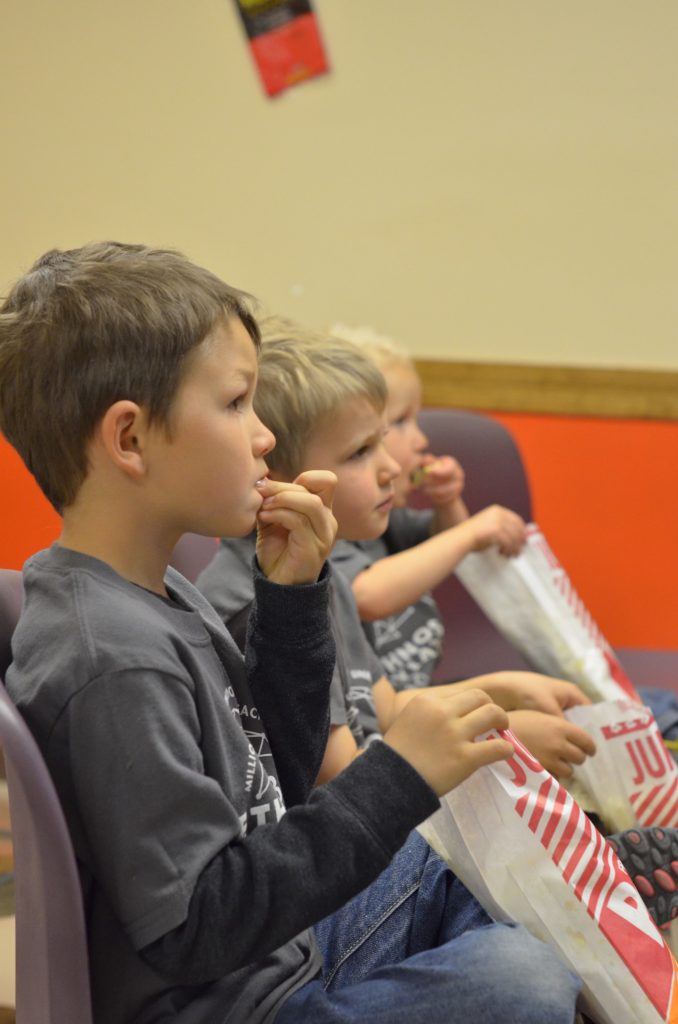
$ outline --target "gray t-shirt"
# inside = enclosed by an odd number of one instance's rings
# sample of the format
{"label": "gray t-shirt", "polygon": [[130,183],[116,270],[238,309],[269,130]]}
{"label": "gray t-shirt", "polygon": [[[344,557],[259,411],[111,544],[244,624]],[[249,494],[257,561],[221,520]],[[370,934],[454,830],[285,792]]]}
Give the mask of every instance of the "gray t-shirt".
{"label": "gray t-shirt", "polygon": [[[379,659],[368,642],[362,629],[351,587],[345,577],[335,572],[330,583],[329,615],[337,651],[336,662],[330,693],[330,721],[333,726],[348,725],[358,746],[362,747],[381,735],[372,690],[373,686],[384,673]],[[196,581],[196,586],[216,610],[241,649],[245,646],[248,615],[254,596],[252,567],[255,556],[256,536],[252,534],[246,538],[222,539],[215,555]]]}
{"label": "gray t-shirt", "polygon": [[102,561],[56,546],[32,558],[25,567],[26,607],[13,641],[14,660],[6,684],[39,742],[62,800],[81,871],[88,923],[94,1014],[97,1024],[170,1020],[188,1024],[219,1024],[268,1020],[282,999],[319,971],[320,959],[312,932],[306,932],[257,963],[244,966],[209,986],[173,988],[146,965],[136,952],[184,922],[198,875],[218,852],[262,825],[278,822],[285,810],[271,751],[246,679],[241,656],[209,604],[179,574],[169,569],[166,580],[170,601],[127,582]]}
{"label": "gray t-shirt", "polygon": [[[425,687],[431,684],[432,675],[441,655],[444,630],[441,616],[433,596],[426,592],[421,598],[398,613],[386,618],[363,624],[366,635],[381,661],[383,673],[397,690]],[[391,513],[389,527],[385,534],[373,541],[357,542],[339,541],[332,552],[331,561],[351,582],[360,573],[380,559],[415,546],[430,537],[432,514],[429,510],[396,509]]]}

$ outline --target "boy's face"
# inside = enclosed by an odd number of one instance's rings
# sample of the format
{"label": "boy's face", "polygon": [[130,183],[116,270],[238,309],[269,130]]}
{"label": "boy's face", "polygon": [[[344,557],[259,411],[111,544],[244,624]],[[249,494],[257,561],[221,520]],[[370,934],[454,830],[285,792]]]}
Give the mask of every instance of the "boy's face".
{"label": "boy's face", "polygon": [[366,398],[354,398],[346,403],[324,423],[319,426],[307,448],[302,469],[326,469],[336,473],[338,482],[332,510],[337,520],[339,537],[348,540],[365,540],[377,538],[386,530],[394,496],[394,482],[399,473],[399,467],[386,450],[384,443],[385,418]]}
{"label": "boy's face", "polygon": [[256,416],[252,403],[257,376],[257,356],[253,342],[239,318],[234,317],[219,326],[190,356],[170,414],[170,439],[161,425],[152,430],[150,472],[154,474],[153,493],[161,520],[172,528],[213,536],[241,536],[253,529],[262,498],[254,484],[269,473],[263,458],[275,445],[275,438]]}
{"label": "boy's face", "polygon": [[393,364],[382,370],[387,385],[388,395],[386,411],[388,431],[385,438],[385,445],[389,453],[401,467],[402,472],[395,485],[396,489],[395,506],[403,506],[412,489],[411,474],[423,464],[422,456],[428,447],[428,439],[418,426],[417,417],[421,408],[421,384],[417,374],[412,368],[404,364]]}

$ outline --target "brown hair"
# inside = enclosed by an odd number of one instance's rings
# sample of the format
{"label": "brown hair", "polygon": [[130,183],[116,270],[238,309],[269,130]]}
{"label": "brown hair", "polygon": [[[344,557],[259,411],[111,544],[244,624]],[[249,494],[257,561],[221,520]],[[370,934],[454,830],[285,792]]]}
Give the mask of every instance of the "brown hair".
{"label": "brown hair", "polygon": [[19,453],[49,500],[59,511],[72,503],[87,472],[87,446],[99,421],[113,402],[125,398],[144,406],[149,416],[169,430],[172,404],[182,377],[186,357],[205,340],[219,321],[238,316],[258,348],[260,335],[252,311],[250,296],[226,284],[178,252],[115,242],[101,242],[66,251],[53,250],[42,256],[16,284],[0,308],[0,429]]}
{"label": "brown hair", "polygon": [[301,470],[306,447],[317,427],[333,415],[347,399],[364,396],[379,412],[385,407],[387,391],[383,375],[371,360],[350,342],[312,331],[279,317],[271,317],[260,321],[262,344],[259,362],[259,374],[254,403],[257,415],[276,437],[276,446],[265,458],[271,469],[293,479]]}

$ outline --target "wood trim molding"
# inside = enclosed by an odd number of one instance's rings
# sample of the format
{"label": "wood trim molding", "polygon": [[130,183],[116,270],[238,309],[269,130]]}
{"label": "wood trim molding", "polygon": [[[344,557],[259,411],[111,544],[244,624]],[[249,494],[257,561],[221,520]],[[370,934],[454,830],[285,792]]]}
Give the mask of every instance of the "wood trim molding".
{"label": "wood trim molding", "polygon": [[678,371],[627,370],[431,360],[415,360],[423,382],[424,404],[433,406],[590,416],[668,420],[678,420]]}

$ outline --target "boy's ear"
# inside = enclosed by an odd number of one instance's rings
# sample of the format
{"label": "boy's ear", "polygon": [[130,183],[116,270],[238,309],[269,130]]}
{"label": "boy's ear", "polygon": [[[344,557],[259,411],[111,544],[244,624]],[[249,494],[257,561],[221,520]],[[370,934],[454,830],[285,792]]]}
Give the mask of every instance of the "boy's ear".
{"label": "boy's ear", "polygon": [[110,406],[101,420],[99,434],[101,444],[114,465],[128,475],[137,478],[143,476],[146,470],[144,455],[144,442],[147,426],[146,416],[140,405],[128,400],[119,400]]}

